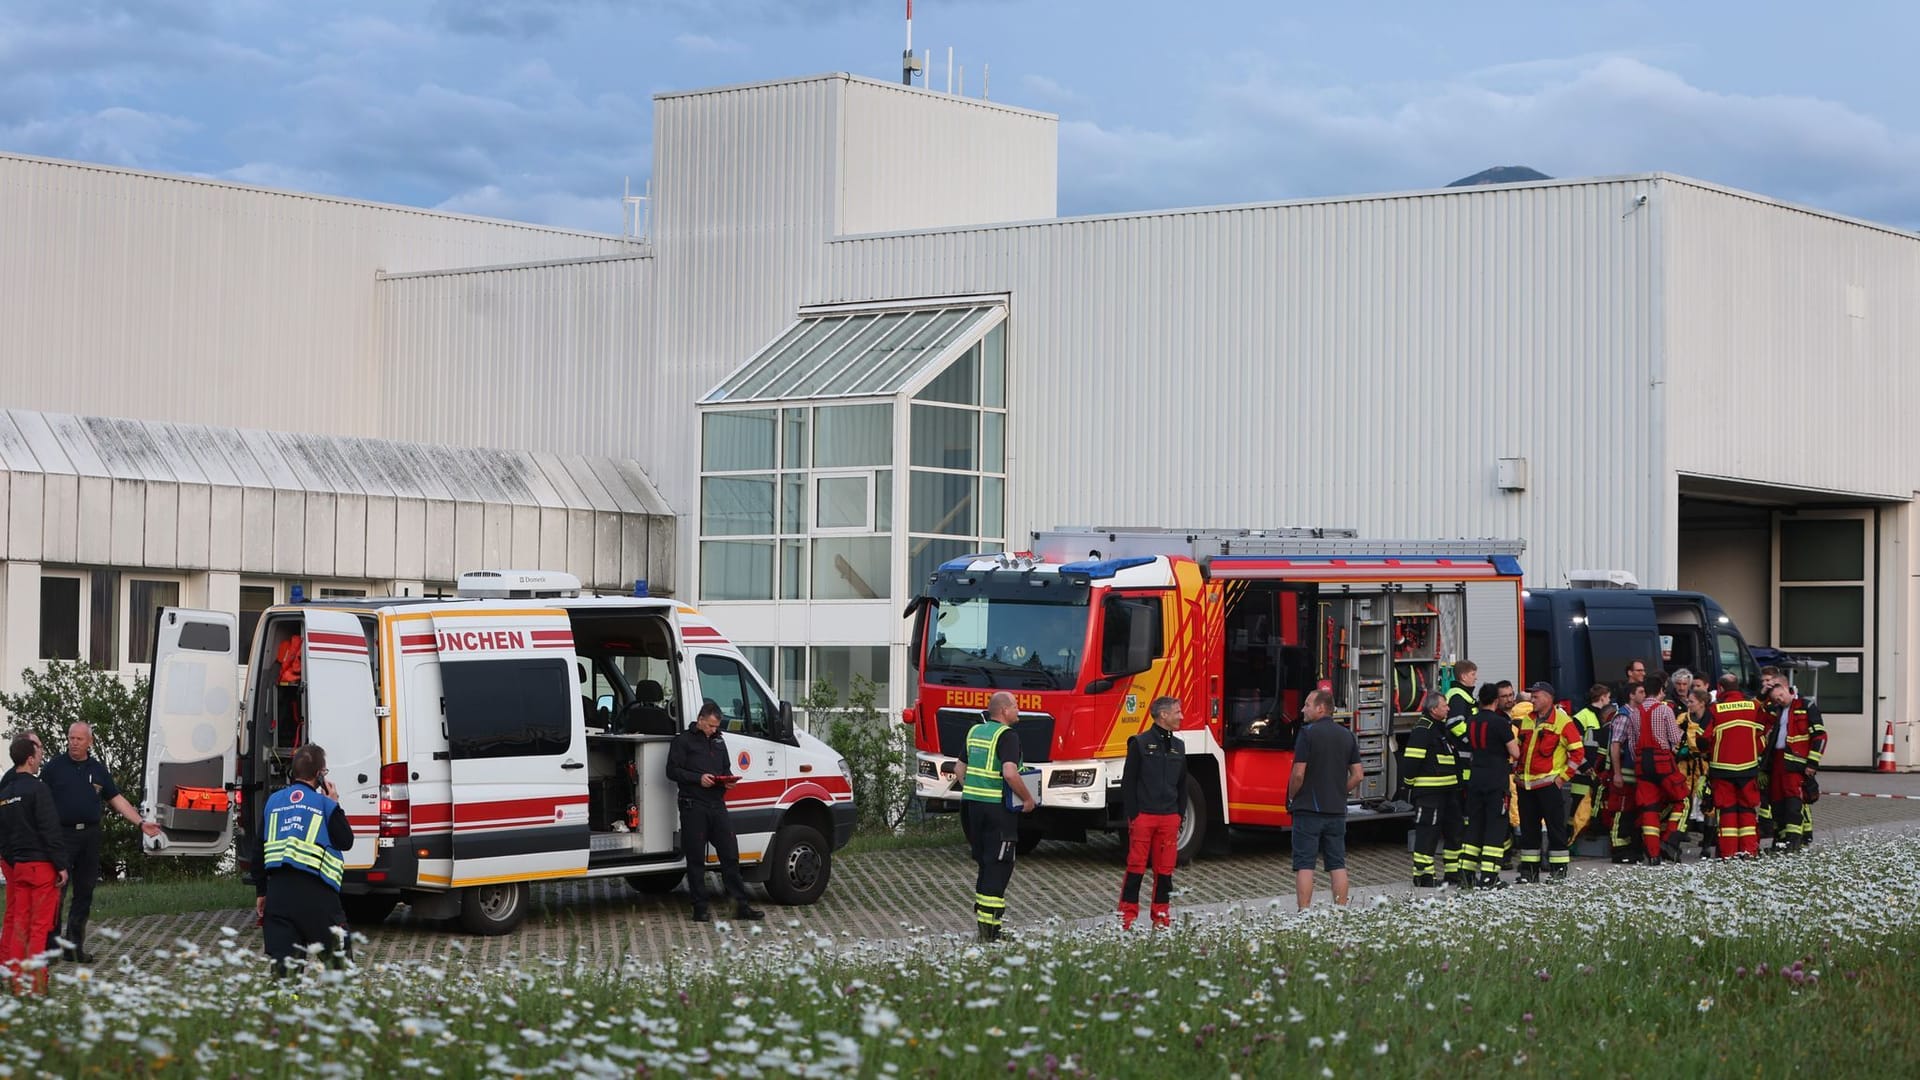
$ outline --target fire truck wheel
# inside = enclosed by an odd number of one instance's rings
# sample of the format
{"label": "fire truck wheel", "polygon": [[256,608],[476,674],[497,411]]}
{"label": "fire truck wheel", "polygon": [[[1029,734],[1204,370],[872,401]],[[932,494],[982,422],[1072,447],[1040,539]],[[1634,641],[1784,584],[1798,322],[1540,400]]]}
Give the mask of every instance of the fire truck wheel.
{"label": "fire truck wheel", "polygon": [[773,900],[784,905],[795,906],[812,904],[823,894],[830,876],[831,852],[825,840],[818,831],[807,825],[790,823],[781,827],[775,837],[766,887]]}
{"label": "fire truck wheel", "polygon": [[340,899],[345,916],[349,923],[355,925],[375,925],[384,921],[399,903],[399,897],[394,895],[363,894],[359,895],[342,895]]}
{"label": "fire truck wheel", "polygon": [[530,906],[530,888],[526,882],[508,882],[470,887],[463,890],[460,923],[470,933],[489,936],[501,935],[512,931],[524,918]]}
{"label": "fire truck wheel", "polygon": [[624,878],[629,887],[638,892],[651,895],[664,895],[672,892],[685,878],[684,870],[667,872],[634,875]]}
{"label": "fire truck wheel", "polygon": [[1196,778],[1190,774],[1185,779],[1183,820],[1177,838],[1177,866],[1187,866],[1197,857],[1204,842],[1210,810],[1209,801]]}

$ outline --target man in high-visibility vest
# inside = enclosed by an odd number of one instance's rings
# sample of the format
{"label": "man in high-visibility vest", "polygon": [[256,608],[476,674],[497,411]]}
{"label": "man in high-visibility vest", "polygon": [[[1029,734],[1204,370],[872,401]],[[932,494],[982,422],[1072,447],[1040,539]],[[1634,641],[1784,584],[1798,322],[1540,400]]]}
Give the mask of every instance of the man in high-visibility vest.
{"label": "man in high-visibility vest", "polygon": [[1462,821],[1458,813],[1449,814],[1449,804],[1458,804],[1459,769],[1447,730],[1448,699],[1431,691],[1422,698],[1422,715],[1409,734],[1403,754],[1403,780],[1411,790],[1415,813],[1413,856],[1413,884],[1418,888],[1433,888],[1442,883],[1434,864],[1444,842],[1447,849],[1458,851]]}
{"label": "man in high-visibility vest", "polygon": [[1817,774],[1828,736],[1818,706],[1799,697],[1784,678],[1771,683],[1769,705],[1773,713],[1769,794],[1776,834],[1771,851],[1790,851],[1807,846],[1812,840],[1811,818],[1804,801],[1806,779]]}
{"label": "man in high-visibility vest", "polygon": [[1569,819],[1569,842],[1577,840],[1599,808],[1607,765],[1605,757],[1607,736],[1603,728],[1603,720],[1610,712],[1612,690],[1603,684],[1594,684],[1588,689],[1586,706],[1575,712],[1573,717],[1581,732],[1584,756],[1568,789],[1572,803]]}
{"label": "man in high-visibility vest", "polygon": [[1721,858],[1758,856],[1759,850],[1758,823],[1760,759],[1765,742],[1765,726],[1757,704],[1734,692],[1734,697],[1713,704],[1704,733],[1698,739],[1698,747],[1707,757],[1713,805],[1717,814],[1717,850]]}
{"label": "man in high-visibility vest", "polygon": [[1521,751],[1517,793],[1520,810],[1520,883],[1539,883],[1543,855],[1542,836],[1545,832],[1544,856],[1550,876],[1558,881],[1568,874],[1571,858],[1567,818],[1567,788],[1585,758],[1584,739],[1578,723],[1557,705],[1551,684],[1537,681],[1527,688],[1533,707],[1530,714],[1517,724]]}
{"label": "man in high-visibility vest", "polygon": [[265,945],[277,973],[284,973],[288,960],[305,957],[310,947],[318,946],[330,952],[338,962],[349,950],[344,915],[339,897],[344,867],[342,853],[353,846],[353,834],[332,782],[326,778],[326,755],[320,745],[309,743],[295,751],[289,765],[290,783],[269,797],[263,808],[261,880]]}
{"label": "man in high-visibility vest", "polygon": [[1455,685],[1446,692],[1447,710],[1445,732],[1457,765],[1459,782],[1446,792],[1441,820],[1457,819],[1461,825],[1450,840],[1444,837],[1443,860],[1446,883],[1457,887],[1470,884],[1469,879],[1477,873],[1479,853],[1477,847],[1470,853],[1466,851],[1466,786],[1471,774],[1470,764],[1471,754],[1467,731],[1469,722],[1476,711],[1477,664],[1470,660],[1461,660],[1453,668]]}
{"label": "man in high-visibility vest", "polygon": [[970,729],[967,736],[962,809],[970,839],[972,856],[978,867],[974,906],[979,941],[992,942],[999,938],[1006,908],[1005,893],[1013,873],[1018,837],[1018,818],[1006,805],[1008,791],[1021,805],[1021,812],[1031,812],[1038,803],[1020,775],[1021,757],[1019,740],[1009,727],[1019,717],[1016,702],[1011,693],[1000,691],[990,696],[984,720]]}

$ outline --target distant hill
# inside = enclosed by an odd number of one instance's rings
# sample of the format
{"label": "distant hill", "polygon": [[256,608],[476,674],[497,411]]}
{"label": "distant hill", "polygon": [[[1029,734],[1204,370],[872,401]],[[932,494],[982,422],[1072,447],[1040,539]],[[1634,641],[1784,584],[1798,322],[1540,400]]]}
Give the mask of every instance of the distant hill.
{"label": "distant hill", "polygon": [[1497,166],[1448,183],[1447,187],[1460,187],[1520,183],[1552,179],[1552,177],[1525,166]]}

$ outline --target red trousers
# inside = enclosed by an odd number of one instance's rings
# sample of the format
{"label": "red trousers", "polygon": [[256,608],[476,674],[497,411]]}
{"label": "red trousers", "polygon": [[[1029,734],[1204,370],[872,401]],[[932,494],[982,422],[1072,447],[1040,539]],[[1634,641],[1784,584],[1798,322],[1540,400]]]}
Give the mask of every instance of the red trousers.
{"label": "red trousers", "polygon": [[1673,807],[1657,781],[1636,780],[1635,800],[1643,845],[1648,859],[1660,858],[1662,841],[1675,831],[1676,825],[1668,811]]}
{"label": "red trousers", "polygon": [[1124,925],[1130,926],[1139,913],[1139,890],[1150,862],[1156,877],[1150,912],[1153,924],[1164,927],[1171,924],[1170,901],[1173,875],[1177,861],[1177,843],[1181,820],[1181,814],[1142,814],[1135,815],[1129,826],[1129,853],[1119,908]]}
{"label": "red trousers", "polygon": [[[1769,799],[1776,802],[1785,799],[1800,799],[1804,797],[1805,773],[1789,771],[1781,753],[1776,752],[1772,757],[1769,781]],[[1776,826],[1784,823],[1776,822]]]}
{"label": "red trousers", "polygon": [[1757,855],[1759,851],[1758,812],[1760,802],[1757,778],[1737,779],[1710,777],[1712,803],[1718,815],[1718,851],[1722,858],[1738,855]]}
{"label": "red trousers", "polygon": [[59,905],[59,892],[56,869],[51,862],[7,863],[4,919],[0,919],[0,966],[13,975],[16,992],[45,991],[47,976],[44,966],[28,975],[23,969],[25,959],[39,955],[54,927]]}

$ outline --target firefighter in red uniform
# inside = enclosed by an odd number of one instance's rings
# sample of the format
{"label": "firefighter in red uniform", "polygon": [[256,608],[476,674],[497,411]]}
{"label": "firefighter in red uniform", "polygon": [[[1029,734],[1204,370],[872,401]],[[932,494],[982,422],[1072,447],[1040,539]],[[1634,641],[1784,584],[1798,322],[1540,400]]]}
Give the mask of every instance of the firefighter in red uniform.
{"label": "firefighter in red uniform", "polygon": [[1139,915],[1139,890],[1150,863],[1156,876],[1149,914],[1155,929],[1171,927],[1170,899],[1177,858],[1178,837],[1184,816],[1187,768],[1183,745],[1176,734],[1183,720],[1181,704],[1175,697],[1158,697],[1148,706],[1153,725],[1128,740],[1125,770],[1122,777],[1122,798],[1129,836],[1129,854],[1118,909],[1123,929],[1130,929]]}
{"label": "firefighter in red uniform", "polygon": [[1729,700],[1722,700],[1712,705],[1706,729],[1698,739],[1698,749],[1707,756],[1712,803],[1718,816],[1717,833],[1719,857],[1758,856],[1759,763],[1765,740],[1765,727],[1757,704],[1734,691]]}
{"label": "firefighter in red uniform", "polygon": [[1646,695],[1626,729],[1629,740],[1627,751],[1634,761],[1635,789],[1634,795],[1643,846],[1649,865],[1661,865],[1663,857],[1678,862],[1678,848],[1667,843],[1675,826],[1669,813],[1674,803],[1684,798],[1686,782],[1675,755],[1680,743],[1680,732],[1673,708],[1661,697],[1665,678],[1657,672],[1646,679]]}
{"label": "firefighter in red uniform", "polygon": [[1811,819],[1804,802],[1806,780],[1816,775],[1826,743],[1826,730],[1817,706],[1799,697],[1783,678],[1770,684],[1768,701],[1773,713],[1771,728],[1771,755],[1768,790],[1776,833],[1771,851],[1790,851],[1807,846],[1812,837]]}

